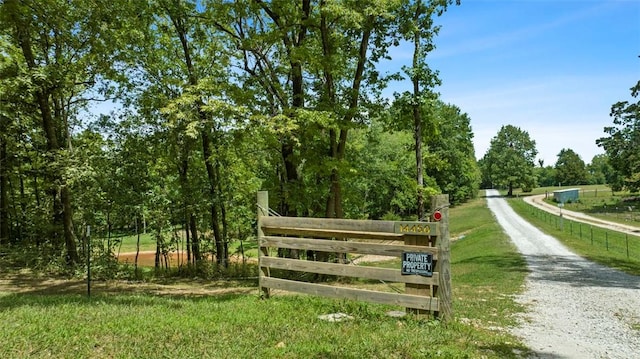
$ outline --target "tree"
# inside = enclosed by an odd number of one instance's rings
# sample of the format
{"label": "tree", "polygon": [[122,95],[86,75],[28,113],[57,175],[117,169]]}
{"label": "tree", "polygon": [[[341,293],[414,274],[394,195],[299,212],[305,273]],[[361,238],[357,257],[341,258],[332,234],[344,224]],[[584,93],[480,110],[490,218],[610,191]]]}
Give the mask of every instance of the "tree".
{"label": "tree", "polygon": [[564,185],[573,185],[586,184],[587,180],[587,170],[584,162],[572,149],[562,149],[558,155],[558,159],[555,165],[556,175],[556,183],[560,183]]}
{"label": "tree", "polygon": [[417,211],[419,220],[424,218],[424,174],[422,149],[424,132],[429,126],[424,123],[427,113],[422,113],[426,105],[438,97],[432,90],[441,83],[437,71],[432,71],[427,62],[427,54],[435,48],[433,41],[439,30],[440,26],[434,26],[433,16],[443,13],[452,1],[429,1],[425,4],[422,0],[411,2],[405,2],[401,10],[400,31],[405,40],[412,42],[414,50],[411,67],[406,65],[403,69],[411,81],[413,88],[413,93],[406,92],[402,95],[396,94],[396,100],[411,108],[411,120],[407,127],[411,127],[414,135],[414,145],[416,164],[417,201]]}
{"label": "tree", "polygon": [[555,170],[553,166],[540,166],[535,169],[536,176],[537,182],[540,186],[545,187],[554,186],[555,183],[557,183],[556,180]]}
{"label": "tree", "polygon": [[631,89],[631,96],[638,101],[621,101],[612,105],[610,115],[613,119],[613,126],[604,127],[604,132],[608,134],[608,137],[603,137],[596,140],[596,144],[604,149],[609,158],[609,162],[616,173],[612,178],[613,182],[609,183],[615,191],[625,187],[632,191],[640,190],[640,80]]}
{"label": "tree", "polygon": [[613,169],[609,163],[609,157],[605,154],[600,154],[593,157],[592,161],[587,165],[588,179],[588,184],[603,184],[612,183],[613,178],[611,178],[613,173]]}
{"label": "tree", "polygon": [[526,190],[536,186],[536,179],[534,173],[534,163],[537,152],[535,145],[535,141],[530,138],[528,133],[512,125],[501,126],[501,128],[497,135],[491,140],[490,147],[483,158],[482,165],[483,176],[489,179],[494,186],[508,188],[508,195],[513,196],[513,187],[521,187]]}
{"label": "tree", "polygon": [[[385,129],[381,120],[376,117],[372,118],[372,124],[366,128],[353,130],[351,147],[347,154],[347,158],[353,165],[353,170],[349,172],[344,181],[350,184],[346,191],[346,214],[352,218],[397,220],[409,218],[416,219],[416,211],[415,202],[416,186],[414,169],[415,159],[410,149],[413,142],[411,131],[389,131]],[[432,177],[426,176],[425,180],[426,188],[430,188],[435,193],[437,189],[437,185]]]}
{"label": "tree", "polygon": [[[119,1],[97,4],[89,1],[76,1],[44,0],[36,3],[13,0],[6,0],[0,4],[1,37],[9,39],[12,49],[17,49],[12,56],[19,70],[14,75],[16,80],[28,85],[21,101],[24,106],[31,107],[32,114],[38,118],[38,132],[43,134],[45,148],[44,155],[48,164],[44,178],[45,189],[50,199],[51,230],[49,236],[55,247],[65,247],[67,262],[72,265],[78,263],[77,242],[74,226],[72,194],[68,185],[69,156],[73,125],[78,123],[77,115],[79,110],[107,87],[100,89],[96,84],[106,77],[108,65],[113,60],[114,52],[108,50],[111,39],[115,38],[112,32],[120,29],[122,24],[118,22]],[[1,51],[6,53],[6,47]]]}
{"label": "tree", "polygon": [[425,139],[426,150],[425,159],[425,168],[428,174],[434,178],[442,193],[449,194],[449,201],[453,204],[458,204],[476,196],[480,182],[480,171],[476,159],[473,144],[473,134],[470,124],[470,118],[455,105],[446,104],[439,100],[433,103],[432,110],[428,112],[433,119],[436,132]]}

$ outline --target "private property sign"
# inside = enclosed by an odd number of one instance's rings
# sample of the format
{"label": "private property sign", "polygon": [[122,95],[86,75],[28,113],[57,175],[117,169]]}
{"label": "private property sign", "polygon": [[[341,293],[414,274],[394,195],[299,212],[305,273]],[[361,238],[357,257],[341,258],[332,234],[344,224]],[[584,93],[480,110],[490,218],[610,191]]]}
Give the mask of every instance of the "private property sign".
{"label": "private property sign", "polygon": [[429,277],[433,276],[433,258],[432,254],[428,253],[412,252],[402,252],[402,264],[401,275],[419,275]]}

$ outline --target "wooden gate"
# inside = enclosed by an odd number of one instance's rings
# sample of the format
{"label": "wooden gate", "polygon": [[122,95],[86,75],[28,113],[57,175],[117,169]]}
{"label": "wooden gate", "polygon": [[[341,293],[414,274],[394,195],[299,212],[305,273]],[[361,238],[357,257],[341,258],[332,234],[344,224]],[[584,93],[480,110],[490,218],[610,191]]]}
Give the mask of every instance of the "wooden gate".
{"label": "wooden gate", "polygon": [[[448,196],[437,196],[432,202],[432,207],[441,209],[438,213],[441,217],[440,222],[409,222],[283,217],[268,216],[268,192],[260,191],[258,197],[259,285],[265,296],[269,297],[271,288],[321,296],[403,306],[408,310],[420,314],[432,313],[445,321],[451,318],[451,290],[448,223]],[[282,248],[301,251],[390,256],[401,258],[401,265],[396,269],[367,267],[350,264],[321,262],[269,256],[269,248]],[[320,284],[282,278],[272,275],[271,269],[360,278],[405,284],[404,293],[393,293]]]}

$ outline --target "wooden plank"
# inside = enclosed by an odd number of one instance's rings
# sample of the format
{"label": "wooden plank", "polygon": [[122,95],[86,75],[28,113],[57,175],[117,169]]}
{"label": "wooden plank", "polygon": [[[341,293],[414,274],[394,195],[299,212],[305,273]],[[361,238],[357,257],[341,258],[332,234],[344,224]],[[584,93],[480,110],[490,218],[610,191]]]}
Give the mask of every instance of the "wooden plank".
{"label": "wooden plank", "polygon": [[263,267],[322,274],[361,278],[385,281],[385,282],[410,283],[426,285],[437,285],[439,280],[439,273],[434,273],[432,277],[426,277],[415,275],[402,275],[398,269],[368,267],[343,264],[316,262],[302,260],[270,257],[261,257],[259,265]]}
{"label": "wooden plank", "polygon": [[302,217],[271,217],[262,222],[265,227],[286,227],[306,229],[327,229],[353,231],[376,232],[381,232],[394,233],[394,221],[353,220],[347,219],[308,218]]}
{"label": "wooden plank", "polygon": [[[433,285],[418,284],[412,283],[406,283],[405,286],[405,292],[408,294],[420,296],[425,297],[433,297]],[[415,246],[419,248],[428,248],[429,242],[429,237],[423,235],[405,234],[404,239],[405,244]],[[413,309],[414,314],[424,316],[432,314],[428,311],[418,309],[418,310]],[[437,258],[433,258],[434,262]],[[432,284],[438,284],[436,283],[429,283]]]}
{"label": "wooden plank", "polygon": [[398,221],[385,221],[363,220],[339,219],[317,218],[295,217],[270,217],[263,220],[262,225],[266,227],[279,228],[295,228],[311,230],[313,229],[354,232],[368,232],[373,233],[377,232],[390,233],[395,233],[398,225],[410,225],[408,230],[411,230],[411,226],[419,224],[425,227],[430,227],[432,231],[431,235],[436,235],[436,231],[438,224],[437,222],[420,222]]}
{"label": "wooden plank", "polygon": [[441,254],[439,259],[436,264],[435,269],[441,274],[439,278],[439,284],[433,296],[438,297],[441,303],[441,310],[438,314],[441,320],[446,322],[453,319],[452,298],[452,294],[450,252],[449,223],[449,199],[448,195],[439,195],[432,198],[432,208],[441,208],[441,212],[442,216],[440,228],[441,235],[436,239],[436,246]]}
{"label": "wooden plank", "polygon": [[370,232],[330,229],[316,229],[310,228],[290,227],[268,226],[263,226],[262,228],[265,234],[274,235],[272,234],[285,235],[294,235],[321,238],[345,238],[360,239],[383,240],[401,240],[402,234],[379,232]]}
{"label": "wooden plank", "polygon": [[403,306],[404,307],[432,311],[438,311],[439,306],[437,298],[429,297],[422,297],[408,294],[390,293],[359,289],[340,287],[335,287],[327,285],[301,282],[277,278],[270,277],[263,279],[263,285],[273,289],[277,289],[326,297],[341,299],[349,299],[383,304]]}
{"label": "wooden plank", "polygon": [[[269,214],[268,191],[257,191],[257,206],[258,204],[257,215],[258,224],[257,233],[257,237],[260,238],[264,236],[264,233],[261,228],[261,224],[264,219],[268,218]],[[259,286],[262,291],[264,295],[267,299],[270,295],[268,287],[261,286],[262,279],[265,277],[270,277],[270,270],[267,266],[267,268],[259,268]],[[259,258],[264,256],[268,256],[267,248],[259,248],[258,251]]]}
{"label": "wooden plank", "polygon": [[368,243],[345,241],[336,241],[300,238],[264,236],[259,239],[259,247],[269,247],[286,248],[304,250],[313,250],[327,252],[366,254],[399,257],[406,251],[425,253],[431,253],[436,261],[438,253],[436,248],[430,247],[403,245]]}

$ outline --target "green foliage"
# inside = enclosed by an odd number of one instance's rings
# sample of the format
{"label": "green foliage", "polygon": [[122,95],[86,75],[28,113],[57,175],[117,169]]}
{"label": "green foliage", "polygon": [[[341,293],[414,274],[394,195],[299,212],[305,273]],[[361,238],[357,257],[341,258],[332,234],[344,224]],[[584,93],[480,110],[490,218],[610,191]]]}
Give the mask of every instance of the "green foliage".
{"label": "green foliage", "polygon": [[555,165],[555,175],[556,183],[559,183],[563,185],[572,185],[587,184],[587,170],[584,162],[572,149],[562,149],[558,155],[558,159]]}
{"label": "green foliage", "polygon": [[480,179],[480,173],[475,156],[475,152],[472,141],[473,135],[468,115],[460,110],[457,106],[436,101],[434,105],[433,114],[437,131],[435,135],[426,137],[425,142],[428,153],[425,163],[425,172],[434,178],[442,192],[449,195],[450,204],[459,204],[475,197],[479,187]]}
{"label": "green foliage", "polygon": [[544,167],[537,167],[534,169],[537,178],[537,182],[540,186],[545,187],[557,185],[556,178],[556,171],[554,167],[550,166]]}
{"label": "green foliage", "polygon": [[[354,148],[348,153],[353,156],[354,169],[349,178],[353,180],[350,187],[353,191],[353,202],[356,206],[353,218],[359,218],[380,219],[394,214],[401,217],[407,217],[415,213],[415,201],[416,185],[414,177],[415,160],[411,156],[410,147],[413,139],[409,132],[384,132],[381,124],[374,122],[370,128],[353,132],[352,141]],[[348,193],[347,198],[352,197]]]}
{"label": "green foliage", "polygon": [[490,147],[482,159],[481,166],[483,174],[483,181],[489,181],[490,187],[508,188],[508,195],[511,196],[515,187],[533,188],[537,185],[534,173],[534,162],[537,152],[534,140],[530,139],[529,134],[517,127],[510,125],[502,126],[496,137],[491,140]]}
{"label": "green foliage", "polygon": [[640,80],[631,89],[631,97],[637,98],[637,102],[623,101],[618,102],[612,106],[610,115],[613,119],[613,126],[608,126],[604,128],[604,132],[609,136],[600,138],[596,142],[599,146],[603,147],[609,158],[609,162],[616,174],[611,176],[609,183],[616,191],[625,187],[633,191],[640,189],[640,98],[637,97],[640,93]]}
{"label": "green foliage", "polygon": [[588,179],[589,184],[600,184],[615,183],[615,180],[611,178],[614,173],[613,169],[609,163],[609,157],[605,154],[600,154],[595,156],[594,156],[590,164],[587,165]]}
{"label": "green foliage", "polygon": [[[41,269],[48,260],[57,267],[76,245],[81,258],[87,228],[101,240],[97,257],[103,274],[115,270],[110,262],[122,243],[117,236],[145,232],[156,234],[145,245],[167,251],[177,246],[173,230],[183,228],[192,250],[201,249],[203,258],[223,252],[223,247],[255,235],[255,191],[269,189],[274,209],[283,214],[360,218],[415,217],[415,197],[420,189],[426,196],[445,191],[456,204],[474,196],[478,174],[473,159],[469,118],[454,106],[441,104],[432,88],[439,82],[425,55],[432,50],[438,28],[433,21],[453,2],[443,1],[413,3],[395,0],[368,2],[286,2],[163,0],[144,2],[114,0],[110,2],[43,0],[36,6],[15,0],[0,3],[0,148],[10,154],[0,167],[0,230],[0,243],[12,242],[11,251],[35,247],[42,263],[23,261]],[[387,115],[382,89],[400,74],[381,74],[375,66],[401,41],[410,41],[418,34],[418,62],[404,73],[421,81],[423,92],[419,97],[407,96],[403,111],[418,103],[424,106],[424,154],[418,157],[426,163],[423,189],[416,185],[411,131],[406,122],[396,132],[384,133],[377,117]],[[115,108],[109,114],[96,117],[86,109],[96,101],[115,101]]]}
{"label": "green foliage", "polygon": [[[471,220],[452,220],[452,236],[459,239],[452,244],[452,273],[455,291],[454,300],[455,320],[447,325],[431,320],[420,320],[410,315],[403,318],[393,318],[384,314],[390,310],[403,310],[397,307],[298,295],[275,295],[267,300],[259,300],[255,282],[237,281],[167,281],[147,283],[95,282],[90,299],[86,297],[84,281],[59,281],[49,288],[41,278],[12,277],[12,283],[20,283],[22,293],[12,293],[0,288],[0,320],[9,324],[0,332],[0,357],[42,356],[65,357],[156,357],[160,356],[209,358],[283,357],[412,358],[431,357],[454,358],[517,358],[527,351],[526,347],[506,330],[497,330],[515,325],[516,316],[522,309],[512,298],[521,291],[527,266],[492,217],[482,198],[467,204],[450,209],[451,218]],[[321,321],[317,316],[337,312],[349,313],[354,320],[335,323]],[[390,288],[382,283],[377,288]]]}

